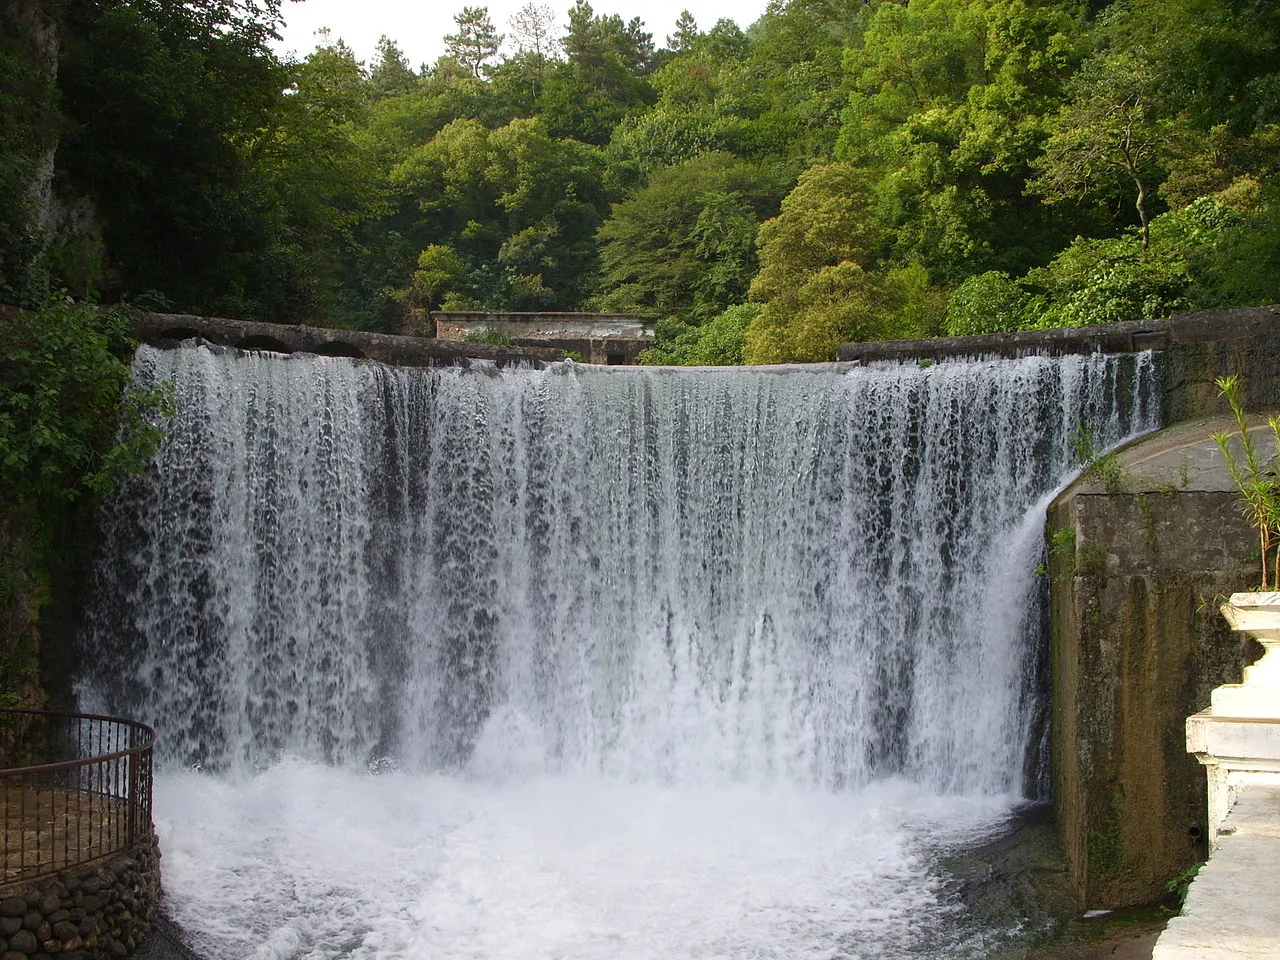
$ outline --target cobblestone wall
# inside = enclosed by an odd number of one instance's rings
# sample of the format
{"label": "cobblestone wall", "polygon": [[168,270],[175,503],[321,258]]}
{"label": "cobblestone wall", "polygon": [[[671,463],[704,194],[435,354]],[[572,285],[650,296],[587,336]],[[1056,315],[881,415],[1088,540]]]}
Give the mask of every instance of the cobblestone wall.
{"label": "cobblestone wall", "polygon": [[150,930],[155,918],[160,890],[159,850],[153,834],[124,853],[24,885],[11,885],[0,889],[0,960],[100,960],[129,957]]}

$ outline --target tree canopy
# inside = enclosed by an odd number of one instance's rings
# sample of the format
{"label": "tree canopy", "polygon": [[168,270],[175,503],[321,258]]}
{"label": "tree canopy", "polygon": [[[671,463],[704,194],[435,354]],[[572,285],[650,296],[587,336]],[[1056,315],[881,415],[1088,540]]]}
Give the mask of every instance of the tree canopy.
{"label": "tree canopy", "polygon": [[668,364],[828,360],[839,341],[981,332],[1167,315],[1175,309],[1280,302],[1280,7],[1218,0],[774,0],[757,23],[700,25],[688,10],[669,24],[597,11],[585,0],[557,7],[531,1],[502,25],[482,6],[460,5],[440,60],[415,69],[388,35],[365,62],[338,37],[324,36],[302,60],[281,60],[267,46],[281,15],[277,0],[15,0],[0,12],[0,300],[27,304],[60,287],[80,296],[259,319],[398,330],[416,313],[451,305],[492,309],[643,309],[663,319],[649,360]]}

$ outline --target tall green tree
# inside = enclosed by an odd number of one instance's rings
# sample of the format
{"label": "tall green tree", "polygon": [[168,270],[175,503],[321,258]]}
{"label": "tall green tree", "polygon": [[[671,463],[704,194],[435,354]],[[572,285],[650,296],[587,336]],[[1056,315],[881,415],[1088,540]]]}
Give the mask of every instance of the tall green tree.
{"label": "tall green tree", "polygon": [[608,60],[613,59],[629,73],[640,75],[647,73],[652,63],[654,52],[651,34],[645,31],[643,21],[637,16],[626,22],[617,14],[597,15],[586,0],[576,0],[568,12],[568,28],[563,41],[564,50],[570,62],[580,67],[589,83],[602,85],[608,82],[609,71],[604,68]]}
{"label": "tall green tree", "polygon": [[667,37],[667,46],[675,54],[691,52],[699,35],[699,31],[694,16],[686,9],[681,11],[676,21],[674,33]]}
{"label": "tall green tree", "polygon": [[383,98],[404,94],[412,89],[417,79],[405,56],[396,43],[386,35],[382,35],[379,39],[376,50],[377,58],[369,72],[368,79],[373,98]]}
{"label": "tall green tree", "polygon": [[612,309],[646,309],[701,320],[743,300],[756,269],[755,238],[759,222],[772,215],[787,184],[786,173],[714,152],[654,172],[647,183],[625,201],[616,205],[597,235],[601,260],[602,303]]}
{"label": "tall green tree", "polygon": [[1139,56],[1123,52],[1092,59],[1072,80],[1068,89],[1070,100],[1050,122],[1051,134],[1038,167],[1041,174],[1029,185],[1052,202],[1068,198],[1084,198],[1114,188],[1118,181],[1128,184],[1140,226],[1142,249],[1150,244],[1150,200],[1163,172],[1161,163],[1186,147],[1189,131],[1177,118],[1160,117],[1152,101],[1154,80],[1151,69]]}
{"label": "tall green tree", "polygon": [[847,163],[815,163],[801,177],[795,189],[784,199],[779,215],[761,226],[758,237],[760,270],[750,287],[750,298],[762,305],[746,334],[744,357],[748,363],[810,362],[832,360],[840,342],[918,337],[940,332],[946,303],[930,288],[927,270],[917,264],[877,272],[888,235],[870,212],[871,175]]}
{"label": "tall green tree", "polygon": [[454,17],[458,33],[446,34],[443,38],[450,56],[471,72],[474,77],[480,78],[486,62],[496,56],[503,40],[503,35],[498,33],[490,19],[487,7],[464,6]]}

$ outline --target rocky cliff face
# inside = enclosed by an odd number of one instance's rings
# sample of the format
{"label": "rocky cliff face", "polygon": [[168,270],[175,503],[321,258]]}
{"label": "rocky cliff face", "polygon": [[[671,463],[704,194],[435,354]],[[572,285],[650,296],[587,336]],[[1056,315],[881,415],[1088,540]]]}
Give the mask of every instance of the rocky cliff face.
{"label": "rocky cliff face", "polygon": [[58,220],[53,188],[58,125],[55,121],[55,103],[59,50],[58,20],[51,0],[11,0],[0,11],[0,56],[6,69],[0,75],[0,106],[5,112],[0,160],[6,169],[1,182],[9,209],[0,220],[0,254],[7,258],[6,270],[23,295],[40,295],[39,266],[55,234]]}

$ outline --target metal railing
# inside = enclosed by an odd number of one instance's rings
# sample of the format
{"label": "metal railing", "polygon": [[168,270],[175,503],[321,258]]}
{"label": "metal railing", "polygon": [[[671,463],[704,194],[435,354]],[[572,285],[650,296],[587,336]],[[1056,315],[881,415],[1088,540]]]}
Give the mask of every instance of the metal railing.
{"label": "metal railing", "polygon": [[0,828],[3,832],[3,853],[0,857],[0,886],[30,880],[113,855],[151,833],[154,729],[139,722],[103,716],[0,708],[0,762],[15,765],[0,770]]}

